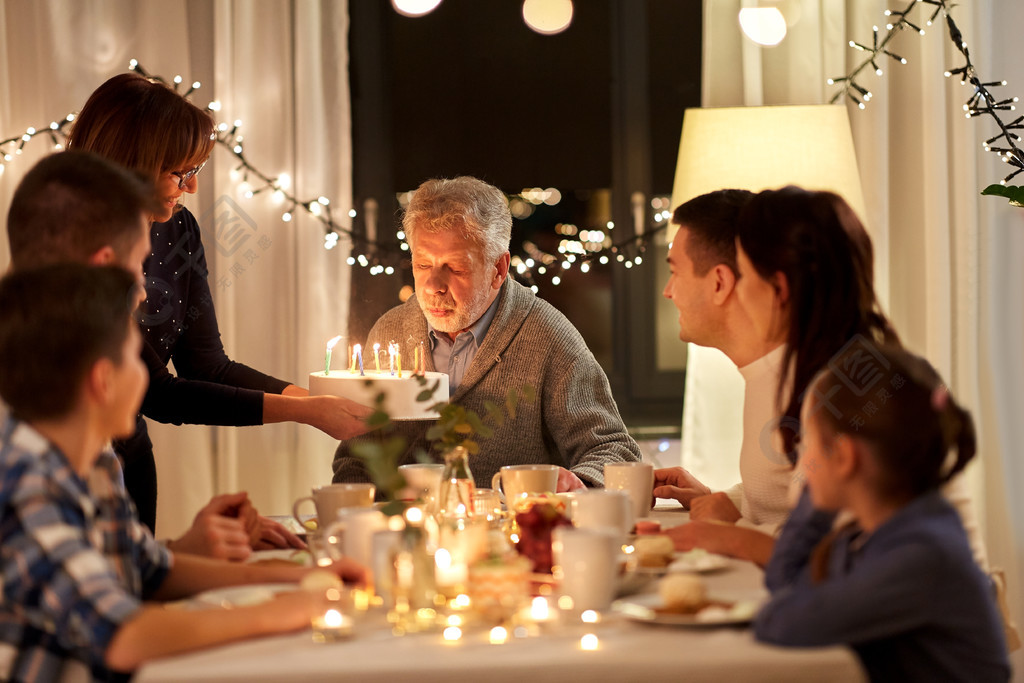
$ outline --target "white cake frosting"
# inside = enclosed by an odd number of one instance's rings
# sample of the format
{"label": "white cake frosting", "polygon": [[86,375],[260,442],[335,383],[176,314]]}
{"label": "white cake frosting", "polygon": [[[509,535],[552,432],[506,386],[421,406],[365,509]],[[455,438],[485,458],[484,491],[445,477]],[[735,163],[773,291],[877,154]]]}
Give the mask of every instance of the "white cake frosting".
{"label": "white cake frosting", "polygon": [[[332,395],[344,397],[366,406],[374,406],[376,398],[382,391],[385,395],[383,408],[393,420],[434,419],[439,417],[438,413],[429,409],[434,404],[448,401],[449,395],[448,374],[433,372],[423,373],[427,383],[422,386],[418,379],[406,371],[401,378],[386,371],[365,370],[365,376],[345,370],[332,370],[329,375],[321,371],[310,373],[309,380],[310,395]],[[431,397],[425,401],[415,400],[423,391],[432,389],[437,385]]]}

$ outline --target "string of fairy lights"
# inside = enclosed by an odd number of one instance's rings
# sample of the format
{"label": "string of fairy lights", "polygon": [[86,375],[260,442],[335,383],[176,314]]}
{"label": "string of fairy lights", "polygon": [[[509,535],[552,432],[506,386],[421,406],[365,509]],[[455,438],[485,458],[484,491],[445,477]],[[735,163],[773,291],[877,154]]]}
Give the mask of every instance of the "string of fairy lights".
{"label": "string of fairy lights", "polygon": [[[1005,122],[1001,112],[1014,112],[1018,97],[1000,99],[992,95],[991,88],[1006,86],[1006,81],[985,82],[978,76],[965,41],[949,10],[955,5],[947,0],[910,0],[902,10],[885,10],[889,20],[883,33],[876,25],[871,45],[850,41],[850,46],[867,56],[844,77],[829,79],[829,84],[841,86],[831,100],[833,104],[846,97],[862,110],[873,93],[863,85],[862,73],[870,67],[880,77],[883,73],[880,63],[888,58],[905,65],[906,60],[889,49],[892,38],[908,29],[924,35],[921,25],[930,26],[941,16],[945,21],[950,38],[963,58],[963,65],[945,72],[946,77],[959,76],[963,85],[970,85],[974,90],[964,106],[967,118],[987,116],[1000,131],[983,143],[985,150],[997,154],[1014,169],[1000,182],[1003,186],[1024,170],[1024,155],[1018,145],[1022,138],[1015,132],[1024,128],[1024,115]],[[235,158],[230,178],[238,183],[239,194],[250,199],[261,193],[269,194],[272,202],[282,208],[281,220],[289,224],[301,211],[322,225],[325,249],[334,249],[343,235],[352,244],[348,264],[365,268],[372,275],[391,275],[408,262],[409,245],[400,229],[393,240],[368,240],[365,234],[337,221],[329,197],[302,198],[293,191],[289,174],[268,175],[252,164],[245,154],[240,120],[216,123],[214,134],[216,144]],[[558,286],[566,272],[575,268],[584,274],[596,267],[617,263],[628,269],[641,265],[652,238],[668,226],[671,215],[669,197],[655,197],[651,202],[653,216],[645,208],[646,228],[621,240],[613,240],[614,223],[584,228],[560,222],[554,229],[561,237],[555,254],[530,241],[523,242],[523,253],[511,256],[513,274],[537,291],[534,275],[550,275],[549,283]],[[37,138],[48,139],[54,150],[63,150],[68,129],[75,119],[75,113],[0,141],[0,177],[9,163],[22,154],[26,144]],[[514,216],[520,219],[532,211],[531,206],[550,201],[558,190],[533,188],[508,197]],[[149,73],[133,58],[128,69],[181,91],[185,80],[176,75],[170,83]],[[926,21],[915,23],[910,16],[920,4],[934,7]],[[202,86],[197,80],[181,93],[188,98]],[[215,118],[222,108],[215,99],[206,106]],[[357,211],[350,208],[346,217],[356,219]]]}
{"label": "string of fairy lights", "polygon": [[955,4],[946,0],[910,0],[903,10],[886,10],[885,14],[889,19],[882,37],[878,26],[873,27],[873,41],[871,46],[850,40],[850,46],[867,54],[863,61],[844,77],[827,80],[830,85],[841,85],[831,100],[833,104],[846,97],[863,110],[873,94],[857,79],[870,66],[879,77],[884,73],[879,63],[888,58],[905,65],[908,61],[887,49],[894,36],[911,29],[923,36],[925,29],[911,20],[910,15],[920,4],[934,7],[923,24],[930,27],[940,16],[944,19],[950,39],[963,58],[963,65],[945,72],[946,77],[960,76],[961,85],[971,85],[973,92],[963,107],[967,118],[986,116],[997,125],[999,133],[982,143],[985,151],[998,154],[1003,162],[1014,168],[999,184],[1005,185],[1024,170],[1024,155],[1017,144],[1022,139],[1015,131],[1024,129],[1024,116],[1019,116],[1006,123],[1001,112],[1015,111],[1019,97],[1001,98],[993,96],[991,89],[1008,85],[1005,80],[984,82],[978,75],[961,31],[955,22],[950,11]]}
{"label": "string of fairy lights", "polygon": [[[272,202],[282,208],[281,221],[291,223],[300,211],[320,223],[324,236],[324,247],[329,250],[335,247],[343,235],[351,242],[352,249],[347,261],[349,265],[365,268],[372,275],[391,275],[409,261],[409,246],[401,229],[395,235],[395,240],[369,240],[362,232],[336,221],[330,199],[324,196],[303,199],[293,191],[291,177],[285,173],[270,175],[260,170],[246,156],[240,120],[216,123],[213,135],[216,144],[234,158],[231,177],[238,185],[238,193],[249,200],[262,193],[269,194]],[[615,225],[610,221],[600,228],[583,229],[571,224],[558,224],[555,229],[562,236],[556,253],[550,253],[531,241],[523,242],[524,253],[511,256],[511,265],[514,275],[537,291],[534,273],[541,275],[551,272],[550,283],[557,286],[562,280],[562,272],[575,268],[584,273],[599,265],[618,263],[628,269],[641,265],[649,240],[667,227],[670,216],[668,197],[659,197],[651,201],[655,209],[652,228],[617,242],[611,238]],[[76,115],[72,113],[65,117],[0,142],[0,175],[7,164],[22,153],[27,143],[40,136],[48,137],[56,152],[64,148],[68,130]],[[533,188],[508,197],[510,206],[519,217],[528,216],[536,205],[550,201],[558,190]],[[159,76],[150,74],[136,59],[129,61],[129,69],[145,77],[165,84],[189,98],[202,87],[197,80],[186,87],[180,74],[169,82]],[[220,102],[214,99],[205,107],[215,118],[222,109]],[[355,208],[348,211],[349,219],[357,218]]]}

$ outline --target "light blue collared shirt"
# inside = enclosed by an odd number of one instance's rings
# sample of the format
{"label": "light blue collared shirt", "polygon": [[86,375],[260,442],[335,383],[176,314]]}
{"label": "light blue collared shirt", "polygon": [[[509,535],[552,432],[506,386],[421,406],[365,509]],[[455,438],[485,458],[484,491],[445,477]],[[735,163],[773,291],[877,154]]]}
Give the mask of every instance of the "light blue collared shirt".
{"label": "light blue collared shirt", "polygon": [[427,324],[433,363],[437,372],[446,372],[449,376],[449,396],[454,394],[471,364],[494,318],[500,297],[500,293],[480,318],[468,330],[458,333],[454,341],[445,333],[436,331],[428,320]]}

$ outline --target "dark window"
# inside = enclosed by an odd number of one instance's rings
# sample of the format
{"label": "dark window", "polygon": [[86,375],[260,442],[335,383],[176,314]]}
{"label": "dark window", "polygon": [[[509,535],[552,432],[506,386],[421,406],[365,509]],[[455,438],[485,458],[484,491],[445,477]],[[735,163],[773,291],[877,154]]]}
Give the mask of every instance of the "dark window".
{"label": "dark window", "polygon": [[[658,226],[652,199],[670,194],[684,108],[700,105],[701,0],[577,0],[571,28],[555,37],[536,34],[521,19],[521,0],[444,0],[434,12],[418,19],[399,16],[384,2],[351,2],[350,47],[352,81],[354,184],[357,207],[370,198],[378,204],[376,231],[379,241],[392,240],[401,210],[397,197],[431,176],[476,175],[513,196],[528,188],[557,188],[562,198],[556,205],[528,205],[514,224],[512,254],[527,257],[531,244],[554,255],[562,239],[578,240],[580,231],[602,230],[613,243]],[[579,329],[608,374],[619,406],[630,426],[680,423],[685,346],[658,344],[654,312],[663,302],[665,244],[663,236],[625,254],[643,257],[643,264],[628,270],[618,263],[592,263],[589,272],[556,266],[533,274],[540,295],[559,308]],[[378,316],[397,303],[399,287],[412,282],[408,268],[393,276],[372,276],[358,266],[354,269],[350,326],[354,338],[364,336]],[[353,227],[364,230],[363,211]],[[662,337],[676,335],[678,330],[661,330]]]}

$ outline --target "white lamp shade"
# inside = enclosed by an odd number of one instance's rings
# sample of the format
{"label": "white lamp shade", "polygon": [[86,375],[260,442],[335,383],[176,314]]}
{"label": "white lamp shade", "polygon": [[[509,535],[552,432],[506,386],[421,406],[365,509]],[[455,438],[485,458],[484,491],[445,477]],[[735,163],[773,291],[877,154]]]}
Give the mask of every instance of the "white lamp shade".
{"label": "white lamp shade", "polygon": [[843,105],[807,105],[802,106],[725,107],[688,109],[685,113],[671,203],[673,209],[689,199],[712,191],[729,188],[745,189],[757,192],[793,184],[812,190],[829,190],[842,196],[863,221],[866,213],[847,110]]}

